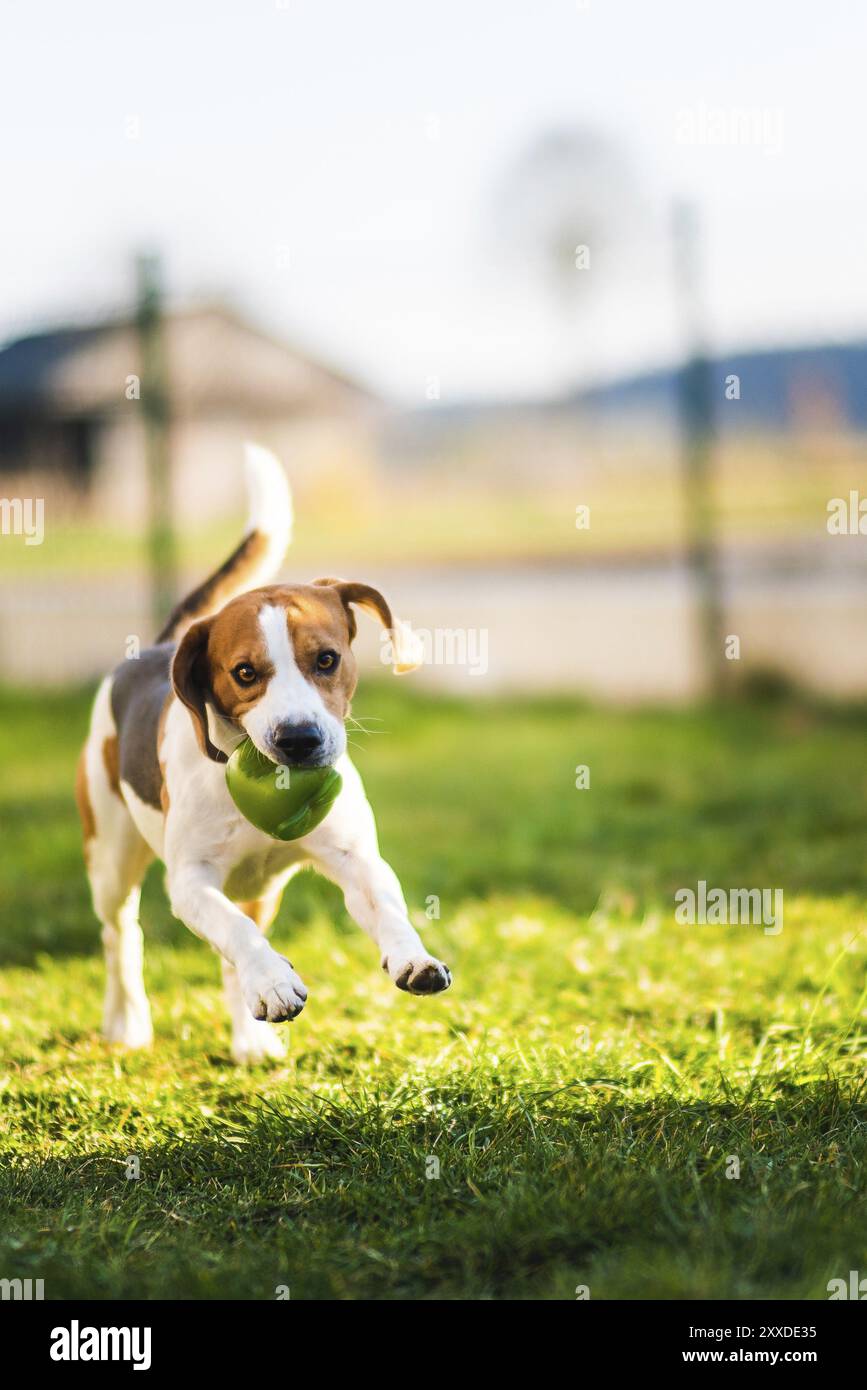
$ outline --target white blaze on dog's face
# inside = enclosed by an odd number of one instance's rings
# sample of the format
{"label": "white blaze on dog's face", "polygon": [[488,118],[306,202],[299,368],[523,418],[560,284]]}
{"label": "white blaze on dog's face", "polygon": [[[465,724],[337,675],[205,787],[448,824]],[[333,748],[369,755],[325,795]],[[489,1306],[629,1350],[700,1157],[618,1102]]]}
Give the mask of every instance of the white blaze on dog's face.
{"label": "white blaze on dog's face", "polygon": [[[338,636],[321,633],[325,646],[316,643],[308,661],[304,650],[310,642],[301,643],[302,649],[296,657],[291,629],[292,611],[278,603],[264,603],[257,613],[264,654],[264,672],[252,671],[267,677],[263,693],[255,701],[250,709],[239,716],[240,724],[257,748],[273,762],[310,766],[331,766],[347,748],[343,720],[348,709],[348,699],[339,718],[327,708],[326,699],[330,693],[332,707],[339,710],[341,702],[333,699],[333,689],[340,666],[351,653],[337,649]],[[238,680],[237,667],[232,673]]]}
{"label": "white blaze on dog's face", "polygon": [[[174,690],[190,711],[201,748],[212,757],[218,756],[208,732],[207,707],[248,735],[259,750],[272,761],[291,766],[330,766],[346,749],[345,721],[357,680],[356,662],[350,646],[356,630],[352,603],[366,608],[399,638],[405,631],[394,620],[383,596],[367,585],[322,579],[309,586],[276,586],[246,594],[226,605],[218,614],[193,625],[179,646],[172,668]],[[403,651],[396,669],[409,670],[416,663]]]}

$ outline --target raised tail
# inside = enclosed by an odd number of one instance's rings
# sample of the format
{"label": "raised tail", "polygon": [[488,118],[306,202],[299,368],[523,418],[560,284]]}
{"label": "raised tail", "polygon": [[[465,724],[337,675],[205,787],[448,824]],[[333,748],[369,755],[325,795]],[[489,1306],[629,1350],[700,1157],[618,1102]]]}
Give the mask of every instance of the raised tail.
{"label": "raised tail", "polygon": [[260,446],[249,443],[245,445],[245,468],[249,502],[249,515],[245,536],[236,549],[220,567],[176,606],[157,638],[158,643],[178,640],[192,623],[217,611],[237,595],[266,583],[276,575],[291,539],[293,512],[291,494],[284,470],[274,455]]}

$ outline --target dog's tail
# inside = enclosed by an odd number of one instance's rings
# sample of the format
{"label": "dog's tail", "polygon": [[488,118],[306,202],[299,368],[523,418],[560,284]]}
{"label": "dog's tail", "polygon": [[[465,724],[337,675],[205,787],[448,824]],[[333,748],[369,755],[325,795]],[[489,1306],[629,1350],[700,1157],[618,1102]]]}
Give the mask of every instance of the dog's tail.
{"label": "dog's tail", "polygon": [[274,455],[260,446],[248,442],[245,446],[246,477],[249,500],[249,517],[245,536],[236,549],[220,567],[176,606],[157,638],[158,643],[178,640],[192,623],[217,611],[231,599],[272,579],[278,570],[291,539],[293,516],[291,493],[284,470]]}

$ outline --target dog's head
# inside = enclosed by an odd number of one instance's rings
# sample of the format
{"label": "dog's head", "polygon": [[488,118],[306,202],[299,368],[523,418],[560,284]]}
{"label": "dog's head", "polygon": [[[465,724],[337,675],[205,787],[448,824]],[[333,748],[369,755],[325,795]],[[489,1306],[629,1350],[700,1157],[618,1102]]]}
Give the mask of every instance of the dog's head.
{"label": "dog's head", "polygon": [[212,760],[225,761],[225,755],[212,742],[208,721],[208,708],[246,734],[267,758],[290,767],[331,766],[347,748],[344,723],[357,682],[356,662],[351,645],[357,631],[353,605],[373,614],[390,634],[395,672],[413,670],[419,663],[413,633],[394,618],[381,592],[361,582],[321,579],[303,586],[275,586],[250,592],[231,601],[217,614],[194,623],[180,642],[171,668],[174,691],[189,711],[200,747]]}

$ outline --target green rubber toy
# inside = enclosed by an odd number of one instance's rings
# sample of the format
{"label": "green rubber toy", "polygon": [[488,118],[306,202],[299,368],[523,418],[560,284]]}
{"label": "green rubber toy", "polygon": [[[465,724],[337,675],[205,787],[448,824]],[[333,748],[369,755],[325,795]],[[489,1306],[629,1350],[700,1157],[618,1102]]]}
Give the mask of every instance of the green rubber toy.
{"label": "green rubber toy", "polygon": [[290,841],[307,835],[323,821],[342,787],[342,777],[333,767],[291,768],[276,764],[264,756],[248,737],[232,753],[226,765],[227,786],[235,805],[254,826],[276,839]]}

